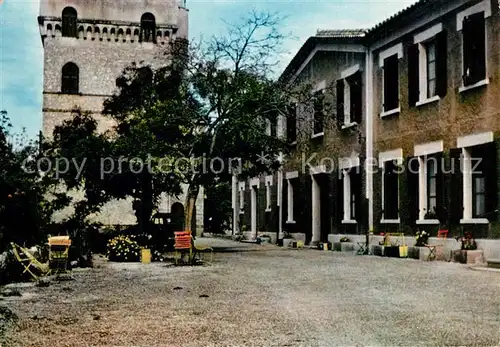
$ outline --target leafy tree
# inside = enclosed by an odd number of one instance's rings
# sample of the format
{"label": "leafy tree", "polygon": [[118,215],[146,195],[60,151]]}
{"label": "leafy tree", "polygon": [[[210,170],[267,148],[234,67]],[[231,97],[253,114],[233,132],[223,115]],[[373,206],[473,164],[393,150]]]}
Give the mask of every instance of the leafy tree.
{"label": "leafy tree", "polygon": [[28,141],[24,133],[20,134],[14,134],[6,111],[0,111],[0,237],[0,252],[8,248],[11,241],[23,245],[31,246],[43,240],[51,223],[50,217],[54,211],[63,207],[66,202],[63,196],[58,196],[51,204],[43,198],[52,183],[48,178],[41,176],[36,166],[40,155],[37,141]]}
{"label": "leafy tree", "polygon": [[[118,83],[120,90],[106,105],[106,109],[119,124],[147,124],[145,134],[168,143],[157,154],[166,153],[174,158],[189,160],[189,170],[178,166],[171,168],[188,187],[185,205],[185,228],[190,231],[193,211],[201,187],[230,182],[232,175],[236,173],[243,177],[253,177],[265,172],[271,172],[279,167],[278,154],[286,149],[285,143],[266,131],[271,125],[275,126],[279,115],[284,113],[289,96],[279,83],[270,77],[271,69],[276,66],[278,49],[285,36],[276,29],[281,19],[276,15],[254,12],[235,25],[229,25],[227,37],[215,37],[206,44],[192,45],[190,49],[174,52],[173,63],[154,71],[135,66],[130,67]],[[165,86],[164,72],[176,78],[178,88],[171,88],[169,93],[161,93]],[[119,133],[128,139],[131,134],[124,132]],[[146,149],[155,148],[154,144],[149,144]]]}

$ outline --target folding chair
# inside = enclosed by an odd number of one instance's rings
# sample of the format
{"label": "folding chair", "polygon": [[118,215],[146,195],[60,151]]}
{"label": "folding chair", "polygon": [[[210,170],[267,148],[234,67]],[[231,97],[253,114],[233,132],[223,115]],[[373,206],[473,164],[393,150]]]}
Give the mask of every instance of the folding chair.
{"label": "folding chair", "polygon": [[[23,274],[27,272],[33,277],[33,279],[37,281],[39,278],[39,276],[44,276],[49,274],[50,270],[49,265],[40,262],[25,248],[21,247],[13,242],[11,244],[13,253],[15,257],[21,264],[24,268]],[[35,274],[36,271],[39,275]]]}
{"label": "folding chair", "polygon": [[427,258],[428,262],[436,259],[437,258],[437,254],[436,252],[439,247],[444,247],[445,243],[444,242],[446,239],[449,231],[447,230],[438,230],[438,236],[437,234],[438,241],[442,241],[442,243],[436,244],[426,244],[425,247],[429,249],[429,254]]}
{"label": "folding chair", "polygon": [[58,236],[56,237],[52,237],[48,239],[50,249],[49,258],[49,265],[51,270],[55,273],[64,273],[68,271],[67,265],[68,265],[69,252],[69,248],[71,244],[71,239],[67,236]]}
{"label": "folding chair", "polygon": [[[189,253],[189,262],[192,262],[193,248],[193,244],[192,239],[191,232],[187,231],[179,231],[174,233],[175,242],[174,245],[174,254],[175,264],[178,265],[178,260],[182,258],[184,253]],[[180,254],[179,258],[176,255]]]}

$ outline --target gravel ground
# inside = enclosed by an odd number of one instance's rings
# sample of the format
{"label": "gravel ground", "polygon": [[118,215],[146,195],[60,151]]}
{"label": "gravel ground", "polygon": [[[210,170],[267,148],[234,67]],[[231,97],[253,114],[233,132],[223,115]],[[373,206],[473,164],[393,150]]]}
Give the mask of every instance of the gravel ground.
{"label": "gravel ground", "polygon": [[324,346],[430,346],[455,345],[498,346],[500,342],[500,273],[473,271],[461,265],[441,262],[428,263],[404,259],[395,259],[311,250],[287,250],[268,245],[243,244],[219,239],[201,239],[203,243],[218,247],[212,266],[172,267],[161,263],[147,264],[122,264],[99,261],[94,269],[74,271],[74,281],[53,282],[47,287],[22,286],[22,297],[5,297],[2,302],[19,317],[15,326],[7,332],[5,346],[67,347],[88,346]]}

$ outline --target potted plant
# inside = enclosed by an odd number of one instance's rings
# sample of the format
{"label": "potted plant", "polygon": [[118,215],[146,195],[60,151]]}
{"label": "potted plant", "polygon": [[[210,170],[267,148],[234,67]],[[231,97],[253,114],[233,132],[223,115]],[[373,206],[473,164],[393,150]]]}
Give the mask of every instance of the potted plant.
{"label": "potted plant", "polygon": [[415,238],[416,242],[415,243],[415,247],[422,247],[428,244],[429,236],[430,236],[429,233],[424,230],[425,231],[417,231]]}
{"label": "potted plant", "polygon": [[399,243],[397,240],[396,242],[392,242],[390,245],[386,245],[384,248],[384,255],[388,257],[400,257],[400,250]]}
{"label": "potted plant", "polygon": [[345,237],[340,238],[340,241],[339,242],[343,243],[347,242],[351,242],[351,240],[347,237],[343,236]]}
{"label": "potted plant", "polygon": [[454,260],[465,264],[484,263],[483,251],[479,250],[476,241],[473,236],[471,232],[463,232],[465,233],[461,236],[456,237],[456,241],[461,243],[461,247],[460,250],[453,251],[453,256]]}

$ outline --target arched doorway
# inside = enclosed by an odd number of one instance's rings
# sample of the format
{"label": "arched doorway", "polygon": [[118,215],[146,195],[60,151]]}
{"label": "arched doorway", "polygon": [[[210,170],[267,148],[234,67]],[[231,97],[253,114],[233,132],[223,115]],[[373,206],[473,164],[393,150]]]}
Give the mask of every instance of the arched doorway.
{"label": "arched doorway", "polygon": [[183,204],[179,202],[175,202],[171,207],[172,225],[174,231],[183,231],[184,229],[184,208]]}

